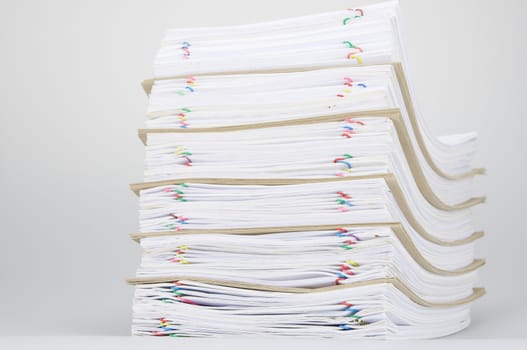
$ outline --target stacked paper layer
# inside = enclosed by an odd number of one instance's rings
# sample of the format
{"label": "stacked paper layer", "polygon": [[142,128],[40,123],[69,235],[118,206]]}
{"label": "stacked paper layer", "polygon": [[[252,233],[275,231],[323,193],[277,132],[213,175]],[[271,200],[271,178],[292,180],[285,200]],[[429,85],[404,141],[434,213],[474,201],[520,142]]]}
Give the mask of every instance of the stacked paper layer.
{"label": "stacked paper layer", "polygon": [[154,78],[142,83],[149,96],[146,127],[138,132],[146,148],[145,181],[131,186],[140,199],[140,232],[132,235],[145,251],[136,277],[128,281],[136,286],[132,334],[164,336],[291,335],[324,337],[427,338],[443,336],[459,331],[470,324],[470,306],[485,291],[478,287],[478,270],[485,262],[475,256],[475,242],[484,235],[472,222],[471,208],[485,200],[472,192],[473,177],[484,171],[470,167],[476,144],[475,132],[438,138],[430,135],[413,103],[399,26],[398,4],[392,1],[372,6],[244,26],[169,29],[155,60]]}

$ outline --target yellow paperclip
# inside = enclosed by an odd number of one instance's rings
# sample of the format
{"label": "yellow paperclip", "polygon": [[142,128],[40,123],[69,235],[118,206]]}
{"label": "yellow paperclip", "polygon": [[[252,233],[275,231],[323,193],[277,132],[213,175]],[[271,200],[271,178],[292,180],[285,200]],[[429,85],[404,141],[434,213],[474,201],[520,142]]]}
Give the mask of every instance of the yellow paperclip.
{"label": "yellow paperclip", "polygon": [[358,64],[363,64],[363,61],[361,57],[356,55],[352,55],[351,57],[350,55],[350,59],[354,59],[356,60]]}
{"label": "yellow paperclip", "polygon": [[347,259],[349,260],[344,261],[348,264],[355,267],[359,267],[360,265],[355,261],[351,260]]}

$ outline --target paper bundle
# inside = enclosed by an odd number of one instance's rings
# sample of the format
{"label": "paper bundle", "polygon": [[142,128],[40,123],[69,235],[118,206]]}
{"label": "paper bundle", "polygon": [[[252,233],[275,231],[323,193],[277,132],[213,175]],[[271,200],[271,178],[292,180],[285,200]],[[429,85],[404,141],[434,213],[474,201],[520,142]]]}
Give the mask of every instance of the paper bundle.
{"label": "paper bundle", "polygon": [[128,280],[136,286],[132,334],[162,336],[283,335],[368,338],[431,338],[451,334],[469,326],[471,304],[485,292],[478,285],[478,270],[485,262],[475,257],[475,242],[484,235],[473,224],[470,208],[485,201],[472,193],[473,178],[484,171],[470,167],[477,141],[475,132],[438,138],[430,135],[413,103],[399,26],[400,18],[396,1],[366,7],[244,26],[172,29],[167,32],[155,61],[153,78],[142,83],[149,96],[146,127],[138,132],[145,145],[145,181],[130,186],[139,197],[139,232],[131,236],[145,249],[136,277]]}

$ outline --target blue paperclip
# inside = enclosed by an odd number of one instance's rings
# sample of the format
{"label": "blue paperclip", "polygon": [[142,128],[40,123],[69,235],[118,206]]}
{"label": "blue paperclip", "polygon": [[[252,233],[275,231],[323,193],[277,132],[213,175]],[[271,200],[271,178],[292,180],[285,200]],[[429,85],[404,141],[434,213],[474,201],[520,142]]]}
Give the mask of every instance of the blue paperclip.
{"label": "blue paperclip", "polygon": [[361,310],[357,309],[349,307],[350,308],[348,308],[345,310],[350,312],[350,315],[353,315],[360,311]]}
{"label": "blue paperclip", "polygon": [[334,163],[340,163],[345,164],[348,169],[351,169],[352,168],[351,163],[350,165],[347,161],[341,160],[339,160]]}
{"label": "blue paperclip", "polygon": [[340,324],[339,327],[341,330],[345,330],[345,331],[349,330],[353,330],[354,329],[344,324]]}

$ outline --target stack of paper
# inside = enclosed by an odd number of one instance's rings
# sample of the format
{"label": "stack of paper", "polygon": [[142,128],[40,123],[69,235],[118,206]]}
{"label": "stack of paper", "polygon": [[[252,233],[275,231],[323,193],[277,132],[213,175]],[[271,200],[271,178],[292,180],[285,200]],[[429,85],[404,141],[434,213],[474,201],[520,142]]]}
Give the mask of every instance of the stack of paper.
{"label": "stack of paper", "polygon": [[140,232],[132,235],[145,250],[136,277],[129,280],[135,287],[133,334],[165,336],[286,335],[327,337],[428,338],[448,335],[469,326],[470,306],[485,291],[478,287],[478,269],[485,261],[475,258],[475,241],[484,235],[472,223],[471,208],[485,200],[472,192],[473,178],[484,171],[470,167],[476,145],[475,132],[438,138],[430,135],[413,103],[401,37],[397,2],[389,2],[371,6],[245,26],[169,29],[155,60],[154,78],[142,83],[149,96],[146,127],[138,132],[146,147],[145,182],[131,185],[140,203]]}

